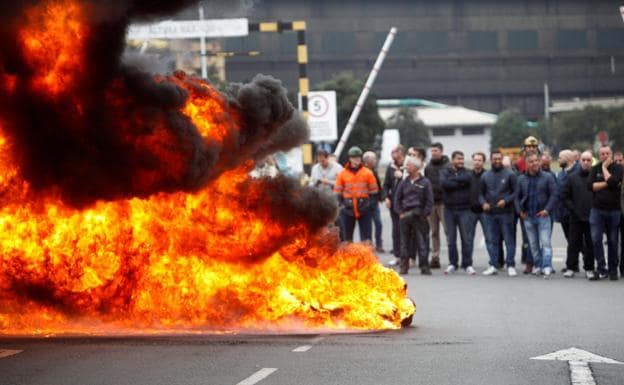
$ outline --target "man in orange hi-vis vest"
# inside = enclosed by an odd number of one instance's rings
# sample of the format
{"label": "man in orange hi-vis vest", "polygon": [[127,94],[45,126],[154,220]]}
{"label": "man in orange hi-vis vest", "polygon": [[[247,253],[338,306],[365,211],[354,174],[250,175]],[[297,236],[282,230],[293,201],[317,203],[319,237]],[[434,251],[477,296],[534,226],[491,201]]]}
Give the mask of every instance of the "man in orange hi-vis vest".
{"label": "man in orange hi-vis vest", "polygon": [[360,238],[361,241],[371,241],[372,237],[372,227],[373,205],[375,202],[371,199],[371,195],[378,193],[378,186],[375,178],[372,172],[362,164],[362,150],[358,147],[351,147],[348,152],[349,160],[345,167],[338,175],[334,187],[334,191],[338,196],[338,200],[341,208],[340,213],[340,225],[343,236],[343,240],[352,242],[356,222],[358,223]]}

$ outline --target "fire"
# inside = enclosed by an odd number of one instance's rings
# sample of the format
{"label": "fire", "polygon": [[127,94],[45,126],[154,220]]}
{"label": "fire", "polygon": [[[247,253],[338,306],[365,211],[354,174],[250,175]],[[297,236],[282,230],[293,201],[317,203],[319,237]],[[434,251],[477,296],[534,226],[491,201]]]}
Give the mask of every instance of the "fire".
{"label": "fire", "polygon": [[25,56],[30,59],[29,65],[37,73],[33,78],[32,86],[39,91],[48,93],[55,96],[75,85],[79,75],[84,75],[81,58],[88,32],[86,25],[80,22],[85,16],[82,9],[77,3],[69,2],[50,2],[45,4],[40,8],[31,8],[27,13],[27,24],[19,35]]}
{"label": "fire", "polygon": [[[66,203],[57,189],[35,190],[24,176],[15,158],[17,145],[5,131],[5,114],[0,110],[0,334],[17,335],[187,333],[253,331],[336,330],[396,329],[415,312],[414,305],[406,296],[405,282],[393,271],[382,267],[368,245],[340,245],[334,232],[325,227],[317,231],[296,208],[305,203],[306,189],[295,190],[286,178],[252,180],[248,175],[254,161],[231,163],[243,122],[242,111],[203,81],[180,74],[155,79],[159,82],[174,84],[189,95],[178,112],[190,121],[208,144],[219,149],[218,176],[194,192],[162,192],[143,197],[100,201],[82,208]],[[33,90],[59,98],[74,98],[72,91],[84,76],[81,58],[83,40],[90,36],[81,5],[78,1],[50,1],[27,11],[27,22],[20,32],[22,50],[38,70],[27,81],[7,74],[0,77],[6,91],[26,81]],[[157,127],[139,146],[166,150],[170,137]],[[123,110],[125,103],[120,97],[124,87],[112,83],[109,90],[113,107]],[[290,189],[296,193],[293,202],[280,198],[283,191]],[[119,122],[130,130],[134,117]],[[139,174],[139,178],[151,179],[157,175]],[[166,171],[179,172],[176,165]]]}

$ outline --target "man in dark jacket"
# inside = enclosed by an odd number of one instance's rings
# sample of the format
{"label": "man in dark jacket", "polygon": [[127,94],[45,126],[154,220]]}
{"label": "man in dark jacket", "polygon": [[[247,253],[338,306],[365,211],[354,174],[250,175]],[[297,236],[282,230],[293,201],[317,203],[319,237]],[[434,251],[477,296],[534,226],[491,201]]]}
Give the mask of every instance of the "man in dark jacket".
{"label": "man in dark jacket", "polygon": [[551,216],[556,204],[558,191],[555,178],[551,173],[540,169],[540,162],[537,154],[531,153],[524,158],[527,166],[527,173],[519,177],[515,201],[516,209],[522,219],[526,230],[533,259],[533,274],[543,273],[545,278],[549,278],[553,271],[552,266],[552,248],[551,244],[552,230],[552,221]]}
{"label": "man in dark jacket", "polygon": [[491,170],[485,172],[481,178],[481,191],[479,199],[483,210],[482,218],[485,225],[487,234],[486,241],[489,257],[489,266],[482,275],[493,275],[497,274],[499,252],[498,247],[501,237],[505,240],[506,252],[506,261],[508,268],[508,276],[518,275],[515,269],[515,236],[513,232],[514,210],[513,212],[516,184],[516,176],[512,171],[503,167],[502,162],[503,155],[500,151],[496,150],[491,152]]}
{"label": "man in dark jacket", "polygon": [[393,200],[395,191],[399,184],[403,179],[403,165],[405,157],[404,152],[404,147],[399,145],[391,151],[392,163],[387,167],[383,185],[383,194],[385,198],[385,206],[389,209],[392,222],[392,252],[395,258],[396,259],[389,264],[394,265],[399,264],[400,258],[400,220],[398,212],[395,211],[393,207]]}
{"label": "man in dark jacket", "polygon": [[460,151],[453,151],[451,158],[452,166],[442,170],[440,179],[443,192],[443,200],[445,207],[444,211],[448,250],[449,256],[449,265],[444,274],[452,274],[458,269],[457,228],[459,230],[462,248],[462,256],[461,267],[467,271],[470,275],[474,275],[475,272],[472,266],[472,255],[473,249],[474,227],[471,226],[472,218],[470,210],[470,188],[472,177],[470,170],[464,168],[464,154]]}
{"label": "man in dark jacket", "polygon": [[425,176],[431,181],[434,199],[434,204],[432,212],[429,217],[429,221],[431,229],[432,253],[431,268],[440,268],[439,256],[440,254],[440,234],[439,230],[441,222],[443,230],[445,228],[444,217],[443,191],[440,180],[440,175],[441,171],[449,166],[449,160],[443,153],[443,144],[434,142],[430,148],[431,159],[425,170]]}
{"label": "man in dark jacket", "polygon": [[[612,280],[618,280],[618,233],[621,215],[620,206],[620,191],[622,180],[622,167],[614,162],[611,147],[604,146],[599,149],[599,158],[601,162],[593,167],[589,177],[588,186],[593,193],[592,206],[590,213],[590,223],[594,257],[597,263],[598,278],[603,279],[608,277]],[[605,262],[604,251],[602,243],[605,231],[607,236],[608,250],[608,271]]]}
{"label": "man in dark jacket", "polygon": [[420,175],[420,169],[423,163],[416,157],[407,157],[405,168],[409,176],[399,184],[394,197],[394,206],[400,217],[401,239],[401,251],[400,274],[407,274],[409,269],[409,258],[416,254],[415,246],[418,250],[419,266],[423,275],[431,275],[428,259],[429,246],[427,240],[427,235],[429,231],[429,226],[426,218],[431,212],[433,204],[433,196],[431,184],[427,178]]}
{"label": "man in dark jacket", "polygon": [[572,278],[575,272],[579,272],[579,253],[583,252],[583,262],[585,273],[588,280],[595,280],[594,263],[589,218],[591,209],[592,193],[587,187],[588,180],[592,165],[592,156],[591,152],[587,151],[581,154],[580,165],[580,170],[569,175],[566,181],[561,188],[560,195],[560,200],[564,202],[569,212],[569,230],[565,277]]}
{"label": "man in dark jacket", "polygon": [[470,226],[473,237],[473,246],[474,244],[474,237],[476,233],[477,223],[481,223],[481,227],[484,238],[488,235],[482,218],[483,208],[479,202],[479,198],[481,187],[481,178],[485,171],[484,166],[487,158],[484,152],[477,152],[472,155],[473,169],[471,173],[470,196]]}

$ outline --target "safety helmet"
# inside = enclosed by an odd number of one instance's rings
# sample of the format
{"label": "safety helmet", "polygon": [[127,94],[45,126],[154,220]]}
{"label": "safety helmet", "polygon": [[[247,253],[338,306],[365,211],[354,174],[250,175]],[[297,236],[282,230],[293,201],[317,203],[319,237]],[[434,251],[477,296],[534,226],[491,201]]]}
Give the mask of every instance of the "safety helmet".
{"label": "safety helmet", "polygon": [[539,143],[538,139],[533,136],[528,136],[524,141],[524,146],[538,146],[539,144]]}
{"label": "safety helmet", "polygon": [[361,157],[363,154],[362,150],[358,147],[356,146],[352,146],[348,151],[348,156],[351,157]]}

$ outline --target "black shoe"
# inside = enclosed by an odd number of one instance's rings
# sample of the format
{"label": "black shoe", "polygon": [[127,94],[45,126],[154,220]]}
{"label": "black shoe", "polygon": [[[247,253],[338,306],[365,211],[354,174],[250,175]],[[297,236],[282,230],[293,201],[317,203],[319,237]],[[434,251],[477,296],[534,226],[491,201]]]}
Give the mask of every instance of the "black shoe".
{"label": "black shoe", "polygon": [[609,280],[611,281],[615,281],[619,280],[619,278],[617,273],[618,272],[609,274]]}
{"label": "black shoe", "polygon": [[432,273],[430,269],[431,268],[422,268],[421,270],[421,274],[424,275],[432,275]]}
{"label": "black shoe", "polygon": [[432,258],[432,260],[430,264],[430,268],[433,269],[439,269],[440,267],[440,263],[439,258],[435,257],[437,258]]}
{"label": "black shoe", "polygon": [[606,279],[608,276],[608,274],[606,273],[598,273],[598,279],[601,280]]}
{"label": "black shoe", "polygon": [[376,246],[376,251],[380,253],[385,253],[385,249],[384,251],[383,247],[379,246],[377,248]]}

